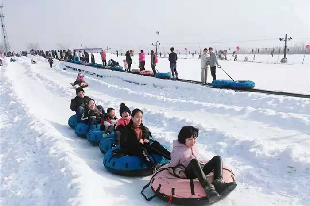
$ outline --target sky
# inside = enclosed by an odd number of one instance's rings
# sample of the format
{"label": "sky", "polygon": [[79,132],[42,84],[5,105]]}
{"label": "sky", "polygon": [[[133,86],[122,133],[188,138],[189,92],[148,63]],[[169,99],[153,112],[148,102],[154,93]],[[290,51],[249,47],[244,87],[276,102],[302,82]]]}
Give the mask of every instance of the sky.
{"label": "sky", "polygon": [[[167,50],[172,46],[179,50],[190,49],[194,50],[211,46],[222,49],[239,46],[241,48],[261,48],[277,46],[283,46],[283,42],[279,41],[278,37],[284,37],[286,33],[294,39],[289,42],[289,46],[302,43],[310,44],[310,0],[195,0],[82,0],[1,0],[4,6],[5,24],[11,49],[17,51],[26,49],[30,43],[38,43],[41,49],[51,49],[91,47],[110,48],[114,50],[142,49],[149,50],[155,48],[150,44],[160,41],[160,50]],[[159,36],[155,32],[159,30]]]}

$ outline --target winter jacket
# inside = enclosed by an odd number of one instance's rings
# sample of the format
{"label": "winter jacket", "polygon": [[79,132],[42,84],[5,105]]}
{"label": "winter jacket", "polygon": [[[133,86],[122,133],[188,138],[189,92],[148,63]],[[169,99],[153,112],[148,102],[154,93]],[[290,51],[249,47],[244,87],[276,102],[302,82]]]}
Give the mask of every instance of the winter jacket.
{"label": "winter jacket", "polygon": [[208,67],[206,66],[210,65],[210,55],[208,54],[204,55],[206,54],[202,54],[201,57],[201,67],[202,69]]}
{"label": "winter jacket", "polygon": [[81,74],[79,77],[78,75],[76,81],[82,82],[83,80],[84,82],[83,77]]}
{"label": "winter jacket", "polygon": [[91,63],[95,64],[95,59],[94,55],[91,55]]}
{"label": "winter jacket", "polygon": [[130,53],[126,53],[126,61],[128,64],[132,64],[132,59]]}
{"label": "winter jacket", "polygon": [[100,114],[98,109],[97,108],[96,106],[95,109],[91,110],[88,108],[87,107],[82,115],[82,116],[81,120],[86,121],[84,120],[89,120],[90,117],[95,117],[98,122],[100,122],[100,121],[102,117],[102,115]]}
{"label": "winter jacket", "polygon": [[169,59],[170,63],[176,63],[176,62],[178,59],[177,54],[175,52],[171,52],[169,55]]}
{"label": "winter jacket", "polygon": [[117,121],[115,135],[115,145],[120,145],[120,142],[121,134],[126,128],[126,127],[129,123],[131,119],[130,117],[128,118],[122,118]]}
{"label": "winter jacket", "polygon": [[106,53],[107,52],[103,51],[100,53],[101,55],[102,60],[106,60]]}
{"label": "winter jacket", "polygon": [[213,67],[217,65],[218,66],[219,66],[215,53],[212,52],[210,55],[210,66]]}
{"label": "winter jacket", "polygon": [[[121,148],[126,149],[134,150],[136,148],[140,146],[140,144],[136,133],[134,130],[132,121],[130,121],[130,122],[121,133],[120,144]],[[148,128],[141,124],[140,127],[142,131],[142,139],[149,139],[149,138],[151,135],[151,133]]]}
{"label": "winter jacket", "polygon": [[174,140],[173,143],[173,149],[171,155],[171,160],[169,166],[171,167],[175,167],[179,165],[184,165],[182,166],[187,167],[191,160],[194,159],[198,159],[199,157],[199,152],[197,147],[195,144],[194,146],[190,148],[188,147],[184,144],[179,143],[179,141],[178,140]]}
{"label": "winter jacket", "polygon": [[84,98],[81,98],[77,96],[73,99],[71,99],[70,109],[73,111],[76,111],[79,106],[81,106],[85,108],[87,106],[90,99],[88,96],[84,96]]}
{"label": "winter jacket", "polygon": [[155,53],[151,53],[151,66],[156,66],[155,59]]}
{"label": "winter jacket", "polygon": [[142,62],[140,61],[145,61],[145,53],[140,53],[139,56],[139,61]]}
{"label": "winter jacket", "polygon": [[112,133],[112,132],[115,128],[115,126],[117,122],[117,117],[112,118],[108,116],[110,115],[106,114],[105,114],[101,120],[100,125],[101,123],[101,127],[100,127],[102,131],[106,131],[107,132]]}

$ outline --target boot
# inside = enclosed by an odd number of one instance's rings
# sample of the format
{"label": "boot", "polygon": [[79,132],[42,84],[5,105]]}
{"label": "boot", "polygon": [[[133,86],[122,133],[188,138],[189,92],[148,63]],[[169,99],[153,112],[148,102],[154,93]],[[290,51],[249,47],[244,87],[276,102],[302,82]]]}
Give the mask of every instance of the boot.
{"label": "boot", "polygon": [[210,183],[209,182],[207,179],[203,185],[206,195],[209,200],[209,203],[212,203],[218,200],[220,196],[216,190],[215,190],[214,186]]}
{"label": "boot", "polygon": [[221,180],[223,179],[215,179],[213,183],[216,190],[221,196],[223,196],[227,195],[236,188],[237,184],[234,182],[229,183],[225,183]]}

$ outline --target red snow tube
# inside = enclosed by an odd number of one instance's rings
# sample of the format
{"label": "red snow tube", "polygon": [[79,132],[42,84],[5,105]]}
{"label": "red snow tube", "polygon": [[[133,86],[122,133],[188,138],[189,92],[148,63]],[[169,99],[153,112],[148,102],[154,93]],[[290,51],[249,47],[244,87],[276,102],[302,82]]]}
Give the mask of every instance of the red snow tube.
{"label": "red snow tube", "polygon": [[[141,192],[145,199],[149,201],[155,197],[157,197],[167,202],[180,205],[191,205],[202,204],[206,205],[210,204],[208,197],[206,195],[205,191],[202,187],[197,178],[195,179],[181,179],[171,174],[168,170],[168,165],[164,165],[166,166],[161,167],[157,173],[153,175],[149,184],[145,186]],[[224,166],[223,169],[223,182],[229,183],[230,182],[235,182],[235,176],[231,170]],[[151,197],[147,198],[142,192],[149,186],[151,186],[151,188],[155,194]],[[213,173],[211,173],[207,176],[210,182],[213,182]],[[226,197],[229,193],[221,197],[218,201]]]}
{"label": "red snow tube", "polygon": [[146,76],[150,76],[154,75],[153,71],[148,71],[144,70],[140,72],[141,75]]}

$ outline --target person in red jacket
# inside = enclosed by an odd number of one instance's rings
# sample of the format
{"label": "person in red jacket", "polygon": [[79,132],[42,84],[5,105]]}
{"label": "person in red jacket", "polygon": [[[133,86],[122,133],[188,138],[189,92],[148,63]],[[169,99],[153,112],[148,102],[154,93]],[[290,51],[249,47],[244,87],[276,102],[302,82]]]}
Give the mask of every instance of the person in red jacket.
{"label": "person in red jacket", "polygon": [[105,67],[107,63],[106,62],[106,52],[103,50],[100,52],[103,66]]}
{"label": "person in red jacket", "polygon": [[112,132],[113,130],[114,132],[115,126],[116,124],[118,119],[117,118],[115,114],[115,110],[112,108],[108,108],[107,110],[107,114],[105,114],[101,120],[101,128],[100,126],[101,131],[106,131],[107,134],[111,134]]}

